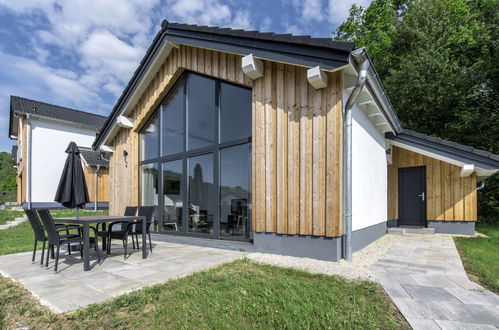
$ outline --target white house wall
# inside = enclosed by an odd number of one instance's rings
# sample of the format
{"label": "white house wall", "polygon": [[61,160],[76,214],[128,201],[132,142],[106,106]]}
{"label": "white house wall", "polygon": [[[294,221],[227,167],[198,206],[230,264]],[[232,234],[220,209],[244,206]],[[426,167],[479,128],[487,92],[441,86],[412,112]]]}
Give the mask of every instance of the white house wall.
{"label": "white house wall", "polygon": [[375,126],[355,104],[352,110],[353,119],[352,134],[353,159],[352,160],[353,173],[352,183],[353,194],[352,199],[352,230],[354,231],[387,221],[387,164],[385,148],[385,139]]}
{"label": "white house wall", "polygon": [[73,141],[79,146],[90,147],[95,138],[95,131],[67,125],[63,125],[41,120],[30,119],[32,126],[32,173],[32,202],[53,202],[59,181],[65,162],[67,154],[65,152],[69,142]]}

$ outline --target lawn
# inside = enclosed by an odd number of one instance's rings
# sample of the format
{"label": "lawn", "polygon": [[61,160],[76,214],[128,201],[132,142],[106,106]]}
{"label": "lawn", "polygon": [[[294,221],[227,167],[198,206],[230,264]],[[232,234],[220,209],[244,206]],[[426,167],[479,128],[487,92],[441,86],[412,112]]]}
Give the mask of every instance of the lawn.
{"label": "lawn", "polygon": [[0,210],[0,225],[3,225],[10,221],[14,220],[16,218],[25,216],[23,211],[16,211],[4,210]]}
{"label": "lawn", "polygon": [[[34,237],[30,224],[26,221],[20,225],[8,228],[0,231],[0,255],[29,251],[33,249]],[[2,210],[0,213],[0,219],[4,219],[8,221],[12,220],[16,217],[20,217],[25,212],[21,211],[14,211]],[[54,218],[63,217],[75,216],[75,210],[53,210],[51,212]],[[101,211],[80,211],[80,216],[87,215],[107,215],[109,210],[103,210]],[[41,249],[41,244],[39,244],[39,245]]]}
{"label": "lawn", "polygon": [[455,238],[456,245],[458,249],[465,267],[471,278],[495,293],[499,295],[499,225],[484,225],[477,223],[476,230],[490,237],[459,237]]}
{"label": "lawn", "polygon": [[302,271],[258,264],[247,260],[240,260],[182,278],[148,288],[99,304],[95,304],[71,314],[54,315],[42,307],[22,288],[8,279],[0,278],[0,328],[5,328],[17,321],[39,328],[207,328],[277,328],[380,329],[398,329],[409,327],[379,285],[368,281],[350,281],[338,276],[315,275]]}

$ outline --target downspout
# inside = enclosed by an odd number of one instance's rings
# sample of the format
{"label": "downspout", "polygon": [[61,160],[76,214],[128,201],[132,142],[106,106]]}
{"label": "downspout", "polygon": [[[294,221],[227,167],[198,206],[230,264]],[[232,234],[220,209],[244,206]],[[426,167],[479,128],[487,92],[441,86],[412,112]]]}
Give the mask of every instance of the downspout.
{"label": "downspout", "polygon": [[27,134],[26,143],[27,153],[26,168],[27,172],[26,189],[26,194],[28,209],[32,209],[32,170],[31,172],[32,166],[32,129],[30,121],[30,116],[31,115],[27,114],[26,122],[27,128]]}
{"label": "downspout", "polygon": [[100,168],[100,165],[96,165],[96,168],[94,180],[94,211],[97,211],[97,207],[98,201],[97,202],[98,194],[98,172]]}
{"label": "downspout", "polygon": [[352,114],[351,110],[355,102],[367,80],[368,74],[369,61],[365,55],[365,49],[361,48],[353,51],[351,54],[356,60],[359,63],[357,80],[355,86],[346,103],[343,114],[344,125],[343,132],[343,204],[344,202],[343,211],[344,231],[345,233],[343,245],[343,258],[348,261],[352,261],[352,245],[351,241],[352,235]]}
{"label": "downspout", "polygon": [[477,191],[482,190],[485,186],[485,180],[483,180],[479,183],[481,184],[476,188]]}

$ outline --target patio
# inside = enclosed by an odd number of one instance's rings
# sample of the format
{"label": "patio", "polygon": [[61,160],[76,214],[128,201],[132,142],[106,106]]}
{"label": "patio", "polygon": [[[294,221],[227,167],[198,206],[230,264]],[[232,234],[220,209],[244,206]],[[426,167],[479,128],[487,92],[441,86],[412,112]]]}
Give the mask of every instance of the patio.
{"label": "patio", "polygon": [[0,274],[20,283],[36,297],[41,303],[55,313],[69,312],[85,306],[112,298],[146,287],[189,275],[189,274],[243,257],[246,253],[230,250],[195,246],[161,241],[153,236],[153,252],[148,255],[147,259],[142,259],[142,251],[136,250],[124,261],[123,256],[123,250],[120,242],[113,243],[112,254],[108,257],[104,257],[101,265],[97,264],[95,251],[91,251],[91,271],[83,272],[83,262],[76,250],[70,257],[66,252],[61,253],[58,273],[53,272],[54,260],[50,260],[49,269],[42,268],[39,263],[41,252],[37,252],[37,258],[35,263],[31,263],[31,252],[20,253],[0,256]]}

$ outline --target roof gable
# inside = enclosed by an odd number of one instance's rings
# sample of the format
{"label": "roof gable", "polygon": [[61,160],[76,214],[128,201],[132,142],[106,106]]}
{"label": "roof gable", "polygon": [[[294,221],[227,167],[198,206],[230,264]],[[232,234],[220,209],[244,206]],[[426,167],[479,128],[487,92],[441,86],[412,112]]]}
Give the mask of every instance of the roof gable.
{"label": "roof gable", "polygon": [[98,131],[101,129],[106,119],[106,117],[82,111],[42,102],[16,96],[11,96],[10,101],[10,121],[9,134],[12,135],[18,134],[14,128],[13,117],[14,114],[27,114],[38,117],[50,119],[82,126]]}
{"label": "roof gable", "polygon": [[354,43],[348,42],[334,41],[329,38],[314,38],[310,36],[296,36],[288,34],[265,33],[257,31],[249,31],[224,28],[172,23],[163,20],[162,29],[158,32],[150,46],[106,121],[94,142],[93,147],[97,148],[107,141],[108,137],[114,134],[117,117],[126,112],[138,101],[138,97],[153,72],[159,68],[161,63],[166,59],[172,47],[178,44],[224,52],[245,55],[252,53],[254,56],[273,61],[311,67],[320,65],[323,70],[334,70],[349,64],[350,52],[355,47]]}
{"label": "roof gable", "polygon": [[499,170],[499,155],[496,155],[490,152],[463,145],[450,141],[404,129],[402,133],[395,135],[391,133],[386,133],[386,138],[391,141],[396,145],[399,144],[421,150],[444,157],[445,158],[451,159],[463,164],[472,164],[484,170],[482,173],[476,173],[480,176],[487,176]]}

